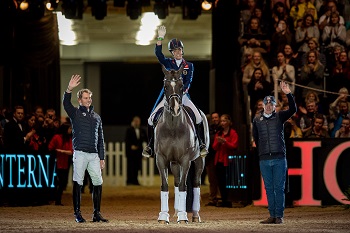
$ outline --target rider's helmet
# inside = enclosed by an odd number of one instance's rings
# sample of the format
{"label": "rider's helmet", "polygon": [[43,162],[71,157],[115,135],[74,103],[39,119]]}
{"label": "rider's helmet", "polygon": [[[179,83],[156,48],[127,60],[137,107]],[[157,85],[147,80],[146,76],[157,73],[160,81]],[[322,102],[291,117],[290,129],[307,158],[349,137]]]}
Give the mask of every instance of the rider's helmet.
{"label": "rider's helmet", "polygon": [[176,39],[178,38],[174,38],[170,40],[168,44],[168,50],[172,53],[173,50],[176,49],[181,48],[182,50],[182,54],[184,54],[184,46],[181,40]]}

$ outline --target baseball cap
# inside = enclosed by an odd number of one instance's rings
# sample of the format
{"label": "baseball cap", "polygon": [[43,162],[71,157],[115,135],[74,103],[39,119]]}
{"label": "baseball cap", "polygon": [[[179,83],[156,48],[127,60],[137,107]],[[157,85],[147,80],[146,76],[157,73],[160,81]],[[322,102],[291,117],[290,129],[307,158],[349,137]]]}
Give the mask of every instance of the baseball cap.
{"label": "baseball cap", "polygon": [[263,100],[263,102],[265,105],[270,102],[271,103],[274,105],[276,105],[276,102],[274,97],[272,96],[266,96]]}

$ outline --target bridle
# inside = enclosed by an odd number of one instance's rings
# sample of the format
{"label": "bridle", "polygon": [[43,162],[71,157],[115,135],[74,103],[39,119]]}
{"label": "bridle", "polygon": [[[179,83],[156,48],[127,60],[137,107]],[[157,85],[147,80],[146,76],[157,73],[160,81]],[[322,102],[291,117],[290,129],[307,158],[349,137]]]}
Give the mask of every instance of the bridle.
{"label": "bridle", "polygon": [[[164,106],[167,111],[168,111],[172,110],[170,106],[169,107],[169,103],[171,99],[175,99],[175,103],[176,102],[180,104],[178,106],[180,110],[181,109],[183,104],[182,103],[182,92],[181,94],[175,93],[171,94],[168,96],[167,97],[165,92],[166,101]],[[184,80],[180,77],[178,78],[173,78],[170,80],[165,78],[163,79],[164,85],[164,90],[165,88],[165,82],[176,82]],[[180,114],[180,111],[179,110],[176,116]]]}

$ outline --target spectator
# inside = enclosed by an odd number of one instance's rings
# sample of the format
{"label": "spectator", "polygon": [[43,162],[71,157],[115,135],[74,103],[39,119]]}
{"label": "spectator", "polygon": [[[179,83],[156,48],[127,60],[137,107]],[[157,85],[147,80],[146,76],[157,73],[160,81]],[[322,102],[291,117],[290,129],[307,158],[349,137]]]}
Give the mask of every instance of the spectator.
{"label": "spectator", "polygon": [[339,56],[339,59],[336,66],[333,69],[331,74],[332,80],[327,86],[327,89],[333,92],[337,91],[338,90],[342,87],[346,87],[348,90],[350,87],[350,64],[346,51],[342,51]]}
{"label": "spectator", "polygon": [[254,52],[252,62],[245,67],[242,80],[243,85],[245,85],[249,84],[251,78],[255,69],[257,68],[261,68],[263,72],[263,74],[266,78],[266,81],[270,82],[270,74],[268,66],[266,65],[264,60],[262,57],[260,52]]}
{"label": "spectator", "polygon": [[293,117],[289,118],[285,124],[285,131],[286,135],[285,136],[289,138],[302,138],[303,136],[303,134],[301,130],[298,126],[296,122],[297,118],[295,116],[291,116]]}
{"label": "spectator", "polygon": [[252,120],[253,120],[255,111],[255,106],[256,102],[260,99],[263,99],[266,95],[270,95],[271,93],[271,83],[267,82],[265,77],[261,68],[256,68],[254,71],[250,81],[247,87],[250,98],[251,119]]}
{"label": "spectator", "polygon": [[290,11],[290,15],[293,19],[295,28],[298,20],[303,18],[308,12],[312,12],[313,19],[316,20],[317,18],[317,11],[315,7],[311,2],[310,0],[297,0],[297,3],[293,6],[292,7]]}
{"label": "spectator", "polygon": [[298,53],[294,53],[293,49],[291,45],[287,44],[288,45],[285,45],[283,52],[284,52],[286,64],[292,65],[294,68],[296,74],[298,70],[299,71],[300,66],[299,64]]}
{"label": "spectator", "polygon": [[312,15],[310,14],[306,14],[303,18],[302,25],[296,29],[295,38],[296,43],[298,48],[299,57],[302,57],[303,54],[309,51],[308,42],[311,38],[316,38],[316,40],[318,40],[320,36],[319,30],[317,25]]}
{"label": "spectator", "polygon": [[325,116],[322,114],[316,114],[312,121],[312,127],[304,133],[304,138],[328,138],[330,137],[327,130],[323,128]]}
{"label": "spectator", "polygon": [[221,130],[219,113],[215,112],[214,112],[212,113],[211,114],[211,119],[209,127],[210,144],[209,149],[209,154],[206,156],[205,161],[208,178],[209,184],[209,202],[205,205],[210,206],[216,206],[220,195],[219,190],[217,178],[215,168],[215,156],[216,152],[213,148],[213,144],[216,133]]}
{"label": "spectator", "polygon": [[[319,60],[324,67],[328,66],[327,65],[326,58],[325,54],[319,51],[319,46],[318,39],[314,37],[310,38],[307,45],[308,45],[309,51],[316,51],[318,55],[319,59]],[[301,62],[303,64],[307,63],[307,54],[305,53],[302,55]]]}
{"label": "spectator", "polygon": [[326,6],[325,13],[320,17],[319,22],[319,26],[320,30],[324,30],[324,29],[332,20],[332,13],[333,13],[337,12],[339,17],[339,24],[341,25],[345,25],[344,19],[341,15],[340,17],[337,8],[337,2],[334,0],[329,0],[327,1],[325,0]]}
{"label": "spectator", "polygon": [[279,52],[278,51],[277,56],[278,65],[273,67],[272,70],[272,78],[274,83],[274,87],[275,97],[277,100],[278,93],[281,91],[278,84],[282,80],[287,82],[289,85],[291,92],[294,93],[295,85],[295,71],[293,66],[286,63],[286,61],[285,56],[283,52]]}
{"label": "spectator", "polygon": [[134,116],[131,123],[131,126],[127,128],[125,136],[126,151],[127,163],[127,185],[140,185],[138,178],[139,171],[141,170],[142,160],[142,152],[143,148],[142,144],[147,141],[147,135],[145,130],[141,126],[141,118],[138,116]]}
{"label": "spectator", "polygon": [[350,118],[346,117],[342,119],[342,124],[340,129],[336,131],[335,136],[335,138],[350,138]]}
{"label": "spectator", "polygon": [[239,40],[240,45],[243,47],[243,46],[253,48],[255,52],[256,51],[261,52],[259,53],[265,54],[269,51],[270,45],[270,40],[269,40],[267,35],[261,30],[260,25],[261,27],[259,18],[255,17],[252,17],[249,22],[247,30]]}
{"label": "spectator", "polygon": [[248,47],[244,49],[242,58],[241,63],[241,69],[242,73],[243,73],[246,66],[251,63],[253,55],[253,49]]}
{"label": "spectator", "polygon": [[346,46],[346,29],[344,25],[339,23],[340,17],[338,12],[332,12],[331,15],[331,19],[329,23],[324,27],[322,35],[322,40],[326,49],[326,53],[327,55],[332,53],[334,46],[342,46],[342,47]]}
{"label": "spectator", "polygon": [[73,154],[72,141],[72,128],[70,123],[63,123],[60,127],[59,132],[53,136],[48,146],[48,150],[52,152],[56,155],[56,165],[57,181],[55,200],[55,205],[63,205],[61,201],[63,191],[67,188],[69,169],[69,164]]}
{"label": "spectator", "polygon": [[216,133],[213,144],[213,148],[216,152],[215,157],[215,165],[218,185],[221,193],[222,203],[217,207],[232,207],[232,203],[228,199],[228,192],[226,186],[226,174],[229,163],[229,159],[228,156],[234,154],[234,152],[238,147],[238,135],[232,127],[232,122],[230,116],[227,114],[223,114],[220,118],[220,122],[221,130]]}
{"label": "spectator", "polygon": [[[294,40],[293,39],[294,35],[290,32],[288,25],[287,25],[285,20],[279,20],[279,21],[276,28],[275,27],[275,31],[272,36],[270,49],[270,53],[273,55],[277,54],[277,52],[283,52],[284,49],[287,44],[292,44]],[[276,57],[272,58],[275,59],[275,58]]]}
{"label": "spectator", "polygon": [[[345,118],[350,118],[350,110],[348,107],[348,102],[343,100],[339,100],[341,101],[337,101],[337,109],[336,107],[335,109],[333,104],[330,105],[332,113],[332,118],[329,119],[331,119],[333,124],[333,128],[331,131],[331,137],[334,138],[335,136],[336,131],[340,129],[342,124],[342,119]],[[334,117],[335,115],[335,119]]]}
{"label": "spectator", "polygon": [[[307,54],[307,62],[301,69],[301,84],[307,87],[312,88],[320,93],[323,89],[324,88],[323,84],[324,78],[324,67],[320,62],[318,59],[318,55],[317,53],[313,51],[309,51]],[[305,87],[302,93],[302,97],[305,98],[307,91]]]}
{"label": "spectator", "polygon": [[[272,10],[272,22],[271,29],[273,29],[277,28],[278,24],[279,21],[282,20],[285,22],[290,31],[294,33],[294,26],[293,19],[289,16],[288,12],[289,12],[288,8],[283,2],[279,1],[275,3]],[[273,2],[272,0],[271,3]],[[272,32],[274,32],[273,30]]]}

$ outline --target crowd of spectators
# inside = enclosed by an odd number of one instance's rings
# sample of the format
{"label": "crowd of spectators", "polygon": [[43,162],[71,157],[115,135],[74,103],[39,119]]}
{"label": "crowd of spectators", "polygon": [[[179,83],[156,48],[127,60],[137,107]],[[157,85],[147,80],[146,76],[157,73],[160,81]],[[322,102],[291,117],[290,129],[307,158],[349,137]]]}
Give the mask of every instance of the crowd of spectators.
{"label": "crowd of spectators", "polygon": [[241,75],[243,88],[252,120],[257,112],[261,111],[261,101],[268,94],[273,95],[278,99],[277,110],[288,108],[288,100],[278,88],[278,82],[283,80],[288,82],[296,99],[298,111],[286,124],[286,137],[316,138],[339,137],[349,137],[350,105],[349,99],[350,73],[349,51],[350,47],[350,2],[338,0],[243,0],[240,5],[241,11],[240,34],[238,41],[241,47]]}

